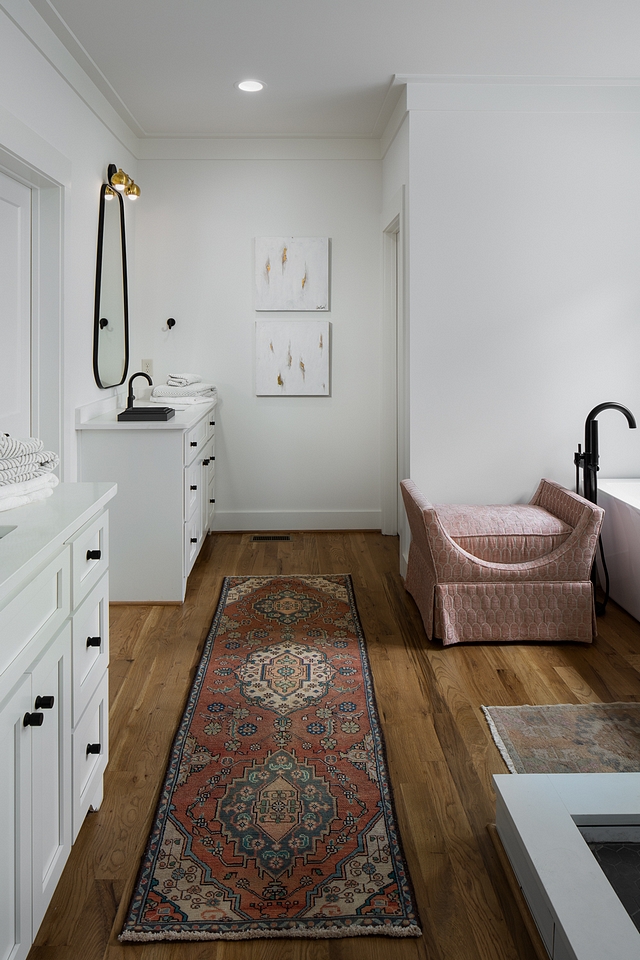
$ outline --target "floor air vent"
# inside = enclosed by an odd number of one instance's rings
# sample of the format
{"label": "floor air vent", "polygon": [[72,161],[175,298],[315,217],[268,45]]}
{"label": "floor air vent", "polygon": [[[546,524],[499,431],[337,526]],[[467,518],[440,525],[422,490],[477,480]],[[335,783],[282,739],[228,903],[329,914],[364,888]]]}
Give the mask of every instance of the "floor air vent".
{"label": "floor air vent", "polygon": [[251,542],[283,541],[291,541],[291,535],[253,535],[251,538]]}

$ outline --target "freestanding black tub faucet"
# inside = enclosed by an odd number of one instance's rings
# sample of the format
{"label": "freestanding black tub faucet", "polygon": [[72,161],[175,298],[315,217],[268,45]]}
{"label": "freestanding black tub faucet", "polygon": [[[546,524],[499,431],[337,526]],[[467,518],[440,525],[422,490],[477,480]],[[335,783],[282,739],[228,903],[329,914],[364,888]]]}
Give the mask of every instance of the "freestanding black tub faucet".
{"label": "freestanding black tub faucet", "polygon": [[[574,457],[574,463],[576,467],[576,493],[580,493],[579,486],[579,473],[581,465],[583,469],[583,497],[591,502],[597,503],[597,473],[599,469],[598,426],[597,415],[605,409],[619,410],[626,418],[630,428],[636,429],[636,422],[634,416],[624,405],[614,402],[604,402],[593,408],[589,413],[585,422],[585,447],[582,453],[580,443]],[[604,602],[595,601],[595,609],[598,616],[604,614],[609,597],[609,576],[601,537],[599,537],[599,548],[605,580],[605,590]],[[594,600],[597,580],[596,571],[596,565],[595,560],[591,572],[591,579],[593,584]]]}
{"label": "freestanding black tub faucet", "polygon": [[[589,413],[585,422],[585,433],[584,454],[578,445],[578,450],[574,457],[574,462],[576,466],[577,482],[579,478],[579,467],[583,467],[583,496],[591,502],[597,503],[597,473],[599,469],[598,426],[597,416],[605,409],[615,409],[623,413],[627,420],[630,428],[636,428],[636,421],[632,413],[624,405],[614,402],[604,402],[593,408]],[[579,493],[578,485],[575,491]]]}

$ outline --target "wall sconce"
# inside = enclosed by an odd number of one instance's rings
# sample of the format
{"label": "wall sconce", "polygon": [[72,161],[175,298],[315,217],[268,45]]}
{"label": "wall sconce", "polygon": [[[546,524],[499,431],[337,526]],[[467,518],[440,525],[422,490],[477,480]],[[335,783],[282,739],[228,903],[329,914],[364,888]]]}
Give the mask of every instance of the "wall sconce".
{"label": "wall sconce", "polygon": [[105,199],[112,199],[115,190],[134,200],[138,198],[141,192],[139,186],[120,168],[116,168],[115,164],[109,164],[107,174],[109,184],[105,192]]}

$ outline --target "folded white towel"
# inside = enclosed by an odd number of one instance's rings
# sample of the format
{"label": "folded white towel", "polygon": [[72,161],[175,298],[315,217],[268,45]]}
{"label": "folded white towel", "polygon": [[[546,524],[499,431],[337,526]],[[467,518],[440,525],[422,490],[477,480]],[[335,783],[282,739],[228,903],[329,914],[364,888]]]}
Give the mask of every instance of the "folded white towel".
{"label": "folded white towel", "polygon": [[178,374],[170,374],[167,380],[167,384],[173,386],[188,386],[194,383],[198,383],[202,381],[201,377],[197,375],[188,373],[182,373]]}
{"label": "folded white towel", "polygon": [[216,393],[216,389],[211,383],[198,383],[183,387],[166,385],[160,385],[153,388],[151,393],[153,397],[173,397],[196,396],[204,394]]}
{"label": "folded white towel", "polygon": [[210,391],[209,393],[201,394],[197,396],[165,397],[162,396],[158,397],[150,396],[150,402],[159,404],[177,409],[184,409],[189,405],[210,403],[217,395]]}
{"label": "folded white towel", "polygon": [[43,441],[37,438],[28,438],[22,439],[14,438],[6,434],[0,434],[0,458],[9,458],[39,452],[43,447]]}
{"label": "folded white towel", "polygon": [[8,497],[0,500],[0,512],[6,511],[33,502],[46,499],[51,496],[54,488],[48,487],[28,494]]}
{"label": "folded white towel", "polygon": [[60,482],[57,476],[51,473],[41,475],[31,479],[19,482],[7,484],[0,486],[0,502],[11,497],[20,496],[33,493],[44,489],[53,490]]}

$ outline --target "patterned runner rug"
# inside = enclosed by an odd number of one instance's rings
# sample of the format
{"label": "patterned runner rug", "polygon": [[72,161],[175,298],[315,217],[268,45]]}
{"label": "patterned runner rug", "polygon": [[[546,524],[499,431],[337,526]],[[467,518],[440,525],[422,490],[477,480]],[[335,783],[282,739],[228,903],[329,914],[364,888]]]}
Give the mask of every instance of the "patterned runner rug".
{"label": "patterned runner rug", "polygon": [[491,730],[493,738],[511,773],[555,773],[640,772],[640,703],[618,703],[527,705],[504,707],[482,707]]}
{"label": "patterned runner rug", "polygon": [[371,676],[349,575],[297,577],[226,577],[218,608],[172,750],[153,825],[120,941],[239,939],[266,937],[343,937],[360,935],[419,936],[421,932],[394,814]]}

